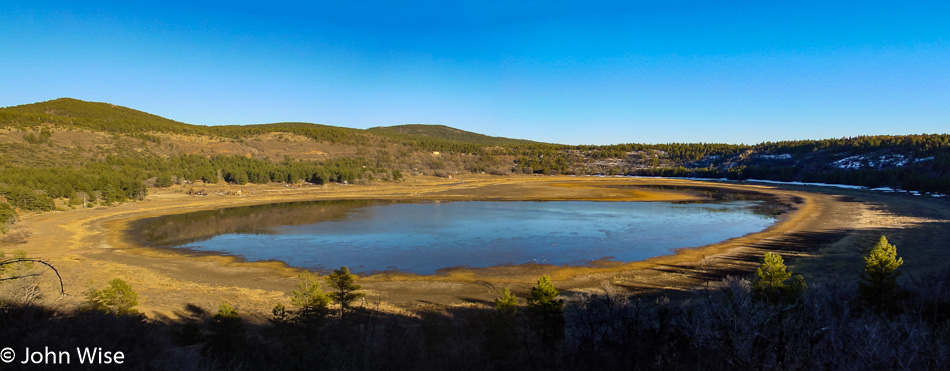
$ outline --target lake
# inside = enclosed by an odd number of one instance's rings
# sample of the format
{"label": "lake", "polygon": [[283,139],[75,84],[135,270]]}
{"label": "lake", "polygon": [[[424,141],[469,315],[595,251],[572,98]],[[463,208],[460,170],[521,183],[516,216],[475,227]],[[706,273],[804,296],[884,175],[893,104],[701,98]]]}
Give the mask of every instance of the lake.
{"label": "lake", "polygon": [[442,201],[408,202],[357,200],[297,202],[220,209],[146,219],[140,222],[132,233],[143,245],[236,256],[249,261],[278,260],[294,266],[323,272],[345,265],[355,272],[366,273],[390,271],[430,274],[452,267],[484,267],[533,263],[559,265],[590,265],[596,261],[632,262],[673,253],[675,249],[702,246],[760,231],[776,223],[775,212],[763,209],[764,201],[749,200],[681,203],[658,202],[530,201]]}

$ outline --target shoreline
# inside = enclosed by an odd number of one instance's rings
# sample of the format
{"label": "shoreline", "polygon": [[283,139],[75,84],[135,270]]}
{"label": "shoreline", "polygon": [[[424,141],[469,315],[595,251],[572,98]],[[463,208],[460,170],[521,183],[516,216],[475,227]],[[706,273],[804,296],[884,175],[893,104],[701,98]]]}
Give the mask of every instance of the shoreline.
{"label": "shoreline", "polygon": [[[225,300],[238,305],[240,310],[256,320],[265,320],[274,304],[287,302],[299,270],[280,262],[242,262],[239,258],[216,255],[204,256],[142,247],[122,236],[136,219],[203,210],[281,202],[371,198],[409,200],[444,199],[449,201],[513,199],[542,200],[666,201],[698,198],[662,192],[648,195],[607,185],[650,185],[696,186],[759,192],[774,195],[794,208],[765,230],[711,245],[679,249],[673,254],[630,263],[606,262],[596,267],[568,267],[531,264],[499,267],[457,269],[434,275],[380,273],[359,278],[369,299],[380,304],[383,311],[410,312],[432,305],[485,305],[498,295],[496,290],[506,286],[522,298],[540,274],[549,274],[566,297],[602,291],[608,286],[637,293],[690,289],[724,274],[753,271],[762,252],[779,248],[778,243],[817,236],[828,240],[820,250],[864,232],[856,216],[843,217],[834,213],[860,214],[873,208],[871,204],[844,200],[840,195],[767,185],[742,185],[684,180],[571,178],[485,177],[447,185],[441,179],[415,179],[403,183],[363,186],[314,187],[298,191],[272,186],[206,186],[215,189],[250,189],[253,196],[190,196],[167,191],[154,192],[144,201],[107,208],[28,215],[20,222],[35,232],[25,244],[2,244],[0,249],[24,248],[31,255],[51,262],[63,273],[70,298],[61,300],[66,307],[82,299],[79,294],[90,286],[99,287],[113,277],[125,279],[140,295],[140,309],[154,319],[182,318],[182,306],[189,304],[212,309]],[[788,251],[786,259],[807,261],[810,251]]]}
{"label": "shoreline", "polygon": [[[186,237],[179,235],[170,242],[159,237],[159,244],[149,245],[150,239],[143,234],[130,231],[137,228],[141,228],[151,221],[169,216],[184,215],[206,211],[216,211],[239,208],[280,204],[309,203],[344,201],[361,201],[369,204],[388,203],[425,203],[478,202],[666,202],[670,203],[717,202],[731,201],[731,199],[703,196],[702,193],[714,188],[705,187],[682,187],[685,189],[675,191],[678,197],[671,197],[665,193],[658,196],[651,196],[648,191],[637,191],[648,195],[642,198],[583,200],[576,199],[568,200],[555,198],[527,200],[513,199],[500,200],[477,198],[454,199],[436,198],[418,198],[414,199],[392,198],[313,199],[301,201],[281,201],[189,211],[182,213],[166,213],[162,212],[152,215],[114,221],[111,230],[117,245],[133,246],[125,249],[146,249],[159,253],[163,253],[183,257],[216,257],[232,259],[237,263],[262,263],[267,265],[276,264],[291,270],[310,270],[305,267],[298,267],[277,259],[257,260],[252,261],[240,256],[226,253],[175,247],[179,245],[207,239],[221,234],[238,233],[230,231],[214,231],[198,235],[190,234]],[[668,255],[676,255],[680,251],[685,251],[719,244],[766,231],[786,221],[791,213],[797,212],[797,207],[791,204],[801,199],[778,201],[774,194],[758,191],[747,191],[729,190],[730,194],[750,195],[749,201],[774,202],[784,206],[779,214],[770,216],[773,222],[763,229],[709,244],[683,247],[671,249],[671,253],[630,262],[615,261],[608,258],[593,260],[588,260],[586,264],[551,264],[537,263],[501,264],[484,267],[452,266],[442,267],[431,273],[417,273],[394,270],[386,270],[367,273],[357,273],[362,278],[398,278],[422,280],[436,279],[440,276],[452,276],[454,272],[470,273],[474,276],[483,276],[478,273],[493,268],[517,270],[524,267],[536,266],[546,269],[588,269],[601,270],[614,267],[621,269],[631,263],[641,262]],[[274,223],[274,225],[285,225],[289,223],[293,225],[316,223],[334,219],[331,215],[330,219],[321,218],[313,220]],[[207,220],[226,221],[228,217],[215,215]],[[246,230],[248,222],[238,222],[237,230]]]}

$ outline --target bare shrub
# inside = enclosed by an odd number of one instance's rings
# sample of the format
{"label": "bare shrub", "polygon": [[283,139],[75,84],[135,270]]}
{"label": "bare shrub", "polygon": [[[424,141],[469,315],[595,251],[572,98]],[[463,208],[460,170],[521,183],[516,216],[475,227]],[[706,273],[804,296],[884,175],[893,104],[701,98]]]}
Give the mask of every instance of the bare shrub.
{"label": "bare shrub", "polygon": [[12,228],[8,233],[0,235],[0,243],[18,244],[22,243],[26,243],[28,239],[32,236],[32,232],[30,229],[22,228]]}

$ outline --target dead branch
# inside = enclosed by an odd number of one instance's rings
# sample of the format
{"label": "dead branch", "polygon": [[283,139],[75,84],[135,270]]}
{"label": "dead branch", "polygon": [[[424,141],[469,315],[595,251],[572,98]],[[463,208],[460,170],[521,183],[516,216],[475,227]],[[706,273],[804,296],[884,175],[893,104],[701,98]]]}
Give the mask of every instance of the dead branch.
{"label": "dead branch", "polygon": [[[0,266],[10,264],[21,262],[31,262],[40,263],[47,266],[56,274],[60,284],[61,295],[65,295],[63,279],[57,269],[52,265],[42,260],[30,258],[15,258],[2,261],[0,261]],[[32,275],[27,275],[11,277],[3,279],[0,279],[0,281],[16,279],[28,277],[35,276],[35,274],[30,274]]]}

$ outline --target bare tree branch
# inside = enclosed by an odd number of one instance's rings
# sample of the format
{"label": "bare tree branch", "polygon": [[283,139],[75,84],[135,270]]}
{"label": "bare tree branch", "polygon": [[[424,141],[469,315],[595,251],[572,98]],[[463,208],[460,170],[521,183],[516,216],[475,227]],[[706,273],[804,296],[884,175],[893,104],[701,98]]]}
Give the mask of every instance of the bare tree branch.
{"label": "bare tree branch", "polygon": [[[60,274],[56,268],[50,264],[42,260],[30,258],[15,258],[13,259],[9,259],[4,261],[0,261],[0,266],[10,264],[21,262],[33,262],[40,263],[47,266],[54,271],[57,276],[59,280],[60,285],[61,295],[65,295],[64,286],[63,280]],[[31,275],[27,275],[7,278],[2,280],[16,279],[28,277],[35,276],[35,274]]]}

